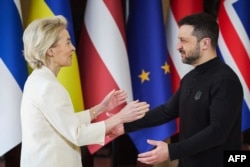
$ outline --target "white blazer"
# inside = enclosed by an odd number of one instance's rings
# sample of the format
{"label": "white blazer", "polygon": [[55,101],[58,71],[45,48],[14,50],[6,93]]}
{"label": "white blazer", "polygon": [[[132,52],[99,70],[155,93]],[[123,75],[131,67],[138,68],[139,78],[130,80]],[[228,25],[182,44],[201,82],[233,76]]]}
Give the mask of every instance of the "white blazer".
{"label": "white blazer", "polygon": [[91,119],[89,110],[75,113],[69,94],[64,87],[60,84],[55,76],[47,67],[43,66],[41,69],[37,69],[32,72],[26,81],[23,93],[21,108],[22,141],[21,160],[21,167],[82,167],[81,160],[80,146],[92,144],[104,144],[105,136],[105,122],[91,123]]}

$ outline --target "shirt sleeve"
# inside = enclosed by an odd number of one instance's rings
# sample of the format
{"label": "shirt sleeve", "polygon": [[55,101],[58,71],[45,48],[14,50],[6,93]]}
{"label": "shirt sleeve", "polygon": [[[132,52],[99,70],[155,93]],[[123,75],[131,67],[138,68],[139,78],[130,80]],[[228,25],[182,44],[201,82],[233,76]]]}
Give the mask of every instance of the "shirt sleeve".
{"label": "shirt sleeve", "polygon": [[178,117],[179,115],[179,109],[178,105],[179,95],[179,91],[177,91],[166,103],[158,106],[152,109],[148,112],[147,111],[146,115],[142,118],[133,122],[127,123],[124,124],[124,129],[126,133],[138,130],[144,128],[152,127],[153,126],[157,126],[168,122]]}
{"label": "shirt sleeve", "polygon": [[99,122],[95,123],[90,123],[90,118],[89,111],[77,113],[74,112],[73,105],[71,101],[70,97],[65,89],[58,83],[52,83],[47,86],[43,92],[41,106],[41,110],[44,115],[50,124],[63,136],[70,141],[76,145],[80,146],[92,144],[104,144],[105,140],[105,125],[104,121]]}

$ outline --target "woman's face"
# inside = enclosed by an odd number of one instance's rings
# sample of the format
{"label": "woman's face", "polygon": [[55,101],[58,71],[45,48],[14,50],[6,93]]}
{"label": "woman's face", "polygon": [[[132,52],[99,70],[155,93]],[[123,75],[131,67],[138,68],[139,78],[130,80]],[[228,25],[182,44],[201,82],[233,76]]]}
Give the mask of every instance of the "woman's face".
{"label": "woman's face", "polygon": [[65,29],[63,29],[59,34],[59,39],[55,45],[50,49],[52,49],[53,57],[53,62],[54,66],[59,68],[67,66],[70,66],[72,63],[72,54],[74,50],[75,52],[75,48],[71,42],[70,36],[67,30]]}

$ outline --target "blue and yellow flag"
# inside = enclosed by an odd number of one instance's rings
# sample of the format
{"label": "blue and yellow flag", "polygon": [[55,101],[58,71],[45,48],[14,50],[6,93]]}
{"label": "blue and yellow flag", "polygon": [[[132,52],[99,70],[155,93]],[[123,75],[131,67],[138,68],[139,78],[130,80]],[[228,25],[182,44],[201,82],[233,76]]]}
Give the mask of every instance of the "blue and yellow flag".
{"label": "blue and yellow flag", "polygon": [[21,134],[20,111],[20,107],[23,87],[28,74],[27,64],[22,53],[23,47],[22,40],[23,26],[22,24],[20,2],[16,0],[0,0],[0,25],[1,23],[0,32],[0,94],[0,135],[1,133],[0,142],[0,156],[1,156],[21,142]]}
{"label": "blue and yellow flag", "polygon": [[[62,15],[67,19],[68,23],[68,30],[70,34],[72,41],[72,42],[75,46],[75,40],[73,28],[73,22],[71,14],[70,1],[68,0],[31,0],[31,5],[29,13],[28,23],[38,18],[49,17],[49,16],[58,15]],[[69,67],[65,67],[60,70],[58,77],[59,81],[63,84],[68,91],[72,100],[74,107],[75,111],[79,111],[83,110],[83,100],[81,84],[79,70],[77,57],[75,51],[72,56],[72,65]]]}
{"label": "blue and yellow flag", "polygon": [[[161,104],[165,103],[172,94],[171,87],[169,65],[166,44],[166,40],[161,0],[146,0],[148,1],[140,0],[130,0],[129,13],[127,25],[127,31],[128,53],[129,58],[132,82],[133,92],[134,99],[138,99],[141,101],[147,101],[150,105],[153,108]],[[160,140],[164,140],[171,136],[176,130],[175,120],[171,122],[155,127],[140,130],[129,134],[139,153],[152,149],[152,146],[147,144],[146,139]]]}

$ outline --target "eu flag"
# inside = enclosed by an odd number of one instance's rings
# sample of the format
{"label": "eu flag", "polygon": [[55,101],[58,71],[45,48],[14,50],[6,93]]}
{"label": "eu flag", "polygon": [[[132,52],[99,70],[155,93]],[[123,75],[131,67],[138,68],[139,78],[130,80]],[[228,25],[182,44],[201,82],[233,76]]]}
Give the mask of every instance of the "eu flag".
{"label": "eu flag", "polygon": [[[151,108],[155,107],[166,102],[171,95],[170,69],[169,66],[166,44],[166,40],[161,0],[131,0],[129,3],[129,12],[127,26],[127,32],[128,52],[130,67],[134,99],[138,99],[141,101],[146,101],[150,104]],[[153,146],[147,144],[146,139],[160,140],[164,140],[171,136],[176,130],[176,125],[174,121],[155,127],[143,129],[129,134],[139,153],[150,150]]]}

